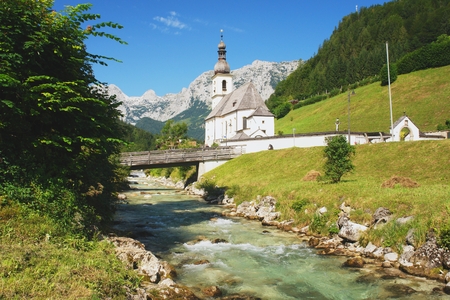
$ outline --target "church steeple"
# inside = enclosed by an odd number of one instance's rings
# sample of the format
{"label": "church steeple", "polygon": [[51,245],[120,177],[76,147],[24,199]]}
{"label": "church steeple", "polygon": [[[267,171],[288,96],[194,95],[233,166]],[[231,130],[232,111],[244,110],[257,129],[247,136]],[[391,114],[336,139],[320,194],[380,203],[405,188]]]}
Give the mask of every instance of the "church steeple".
{"label": "church steeple", "polygon": [[220,42],[218,46],[218,60],[214,67],[214,75],[212,78],[213,82],[212,91],[212,108],[214,108],[226,94],[230,93],[232,88],[232,76],[230,72],[230,68],[228,63],[226,60],[226,46],[223,40],[223,30],[221,30],[221,38]]}
{"label": "church steeple", "polygon": [[223,41],[223,30],[221,30],[221,40],[218,46],[218,61],[215,66],[214,69],[215,74],[222,73],[222,74],[226,74],[230,73],[230,68],[226,60],[226,46],[224,42]]}

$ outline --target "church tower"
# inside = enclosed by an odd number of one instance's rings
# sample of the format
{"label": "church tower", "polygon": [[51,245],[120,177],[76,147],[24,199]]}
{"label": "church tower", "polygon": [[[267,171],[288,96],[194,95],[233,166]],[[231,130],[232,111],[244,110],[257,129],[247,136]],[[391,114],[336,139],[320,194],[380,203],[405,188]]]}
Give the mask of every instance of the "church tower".
{"label": "church tower", "polygon": [[230,67],[226,60],[226,46],[223,40],[223,30],[221,30],[221,40],[218,46],[218,60],[214,67],[214,75],[212,78],[212,110],[217,105],[224,96],[232,91],[232,76],[230,72]]}

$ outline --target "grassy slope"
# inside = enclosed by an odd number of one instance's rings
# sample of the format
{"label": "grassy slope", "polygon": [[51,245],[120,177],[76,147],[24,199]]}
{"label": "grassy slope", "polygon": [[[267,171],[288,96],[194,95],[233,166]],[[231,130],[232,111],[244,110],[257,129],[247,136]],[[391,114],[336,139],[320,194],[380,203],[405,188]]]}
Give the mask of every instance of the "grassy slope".
{"label": "grassy slope", "polygon": [[[394,122],[405,112],[422,131],[435,131],[438,124],[444,124],[446,119],[450,119],[450,70],[450,66],[440,68],[424,70],[400,76],[391,86]],[[275,121],[275,132],[282,131],[286,134],[292,133],[292,128],[296,128],[296,132],[301,133],[327,131],[333,131],[336,118],[340,118],[341,123],[340,130],[348,130],[348,94],[345,93],[318,103],[291,111],[286,117]],[[367,86],[360,87],[355,90],[356,94],[351,96],[351,122],[350,127],[352,131],[389,132],[390,122],[390,113],[388,87],[381,87],[378,82]]]}
{"label": "grassy slope", "polygon": [[[238,202],[253,199],[258,195],[273,195],[277,200],[284,219],[294,219],[301,226],[311,223],[314,219],[314,212],[319,207],[325,206],[330,210],[320,231],[325,234],[331,222],[336,220],[339,206],[344,201],[355,209],[351,214],[351,219],[356,222],[370,223],[374,211],[381,206],[389,208],[398,217],[414,215],[416,220],[401,228],[390,224],[377,231],[371,231],[368,236],[371,241],[387,246],[400,247],[408,229],[415,227],[417,243],[423,242],[426,231],[430,228],[441,228],[447,225],[450,215],[450,167],[450,140],[356,145],[355,171],[345,176],[340,184],[330,184],[302,181],[303,177],[311,170],[322,171],[323,161],[323,147],[285,149],[244,155],[225,164],[207,173],[205,177],[214,177],[217,185],[232,187],[240,186],[236,197]],[[407,113],[422,129],[431,130],[450,117],[450,84],[446,78],[450,78],[450,66],[441,69],[422,71],[400,77],[393,88],[393,99],[398,99],[393,109],[399,111],[402,103],[411,113]],[[375,84],[357,89],[357,96],[352,97],[353,109],[352,120],[356,130],[373,131],[387,129],[389,125],[389,105],[386,89]],[[303,132],[333,130],[333,124],[337,115],[343,117],[346,111],[346,95],[341,95],[317,104],[294,111],[277,123],[280,128],[295,127]],[[420,184],[419,188],[382,188],[381,184],[394,175],[408,177]],[[307,212],[297,213],[290,208],[293,202],[307,198],[309,203],[305,208]],[[377,105],[375,99],[387,99],[384,107]],[[386,120],[380,120],[383,112],[386,116]],[[403,113],[397,112],[395,119]],[[291,125],[290,116],[294,118]]]}
{"label": "grassy slope", "polygon": [[35,213],[26,210],[18,205],[7,202],[0,198],[0,299],[126,299],[126,290],[124,286],[133,287],[137,286],[140,281],[139,276],[132,270],[126,269],[123,264],[116,256],[114,247],[110,244],[103,242],[90,241],[61,233],[52,221]]}

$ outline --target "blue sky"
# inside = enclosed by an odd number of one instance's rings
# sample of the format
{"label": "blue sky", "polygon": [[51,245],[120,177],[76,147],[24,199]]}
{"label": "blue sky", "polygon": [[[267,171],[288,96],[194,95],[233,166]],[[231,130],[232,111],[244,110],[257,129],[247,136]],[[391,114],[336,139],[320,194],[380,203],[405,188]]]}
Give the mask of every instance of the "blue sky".
{"label": "blue sky", "polygon": [[179,93],[183,87],[187,87],[194,79],[205,71],[212,70],[217,60],[217,46],[220,41],[220,30],[223,29],[224,41],[227,46],[227,60],[232,70],[251,64],[255,60],[260,60],[277,62],[302,59],[306,60],[313,56],[325,39],[328,39],[343,17],[355,11],[357,7],[368,7],[386,2],[378,0],[321,0],[317,1],[297,0],[233,0],[223,1],[201,0],[92,0],[88,1],[66,0],[55,0],[54,9],[60,11],[67,5],[75,5],[81,3],[90,3],[94,5],[89,12],[101,14],[101,21],[112,21],[124,25],[123,29],[110,31],[126,41],[129,45],[122,45],[104,38],[90,38],[87,42],[88,52],[120,59],[122,63],[110,62],[108,66],[94,66],[95,75],[100,81],[119,86],[127,96],[139,96],[151,88],[160,96],[170,93]]}

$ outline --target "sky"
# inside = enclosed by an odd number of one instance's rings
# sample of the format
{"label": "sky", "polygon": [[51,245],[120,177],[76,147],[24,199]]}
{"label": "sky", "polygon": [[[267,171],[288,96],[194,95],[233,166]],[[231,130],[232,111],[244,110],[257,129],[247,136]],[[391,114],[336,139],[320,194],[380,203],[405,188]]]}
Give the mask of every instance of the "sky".
{"label": "sky", "polygon": [[225,1],[197,0],[54,0],[54,10],[61,11],[68,5],[74,6],[81,3],[89,3],[93,5],[89,13],[101,14],[101,19],[92,23],[112,21],[121,24],[125,28],[107,30],[128,42],[126,46],[103,37],[91,37],[86,41],[89,53],[113,57],[123,62],[109,62],[107,67],[99,65],[94,66],[94,73],[97,79],[108,84],[116,84],[127,96],[140,96],[152,88],[159,97],[171,93],[178,93],[204,72],[213,69],[218,57],[217,52],[222,30],[227,52],[227,60],[232,70],[240,68],[257,60],[276,62],[299,60],[307,60],[316,54],[321,44],[328,39],[343,17],[356,11],[356,7],[368,7],[386,2],[388,0],[319,0],[315,1],[301,0],[231,0]]}

